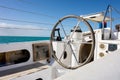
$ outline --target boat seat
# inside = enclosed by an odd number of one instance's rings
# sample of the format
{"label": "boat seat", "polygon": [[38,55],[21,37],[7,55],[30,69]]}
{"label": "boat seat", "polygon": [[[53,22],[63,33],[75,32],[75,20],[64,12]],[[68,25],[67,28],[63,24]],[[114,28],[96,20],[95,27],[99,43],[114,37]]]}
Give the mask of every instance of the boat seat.
{"label": "boat seat", "polygon": [[0,72],[1,73],[3,74],[0,74],[0,80],[9,80],[15,78],[21,77],[26,75],[34,73],[48,68],[49,66],[41,64],[42,63],[36,63],[32,64],[20,67],[12,69],[1,71]]}

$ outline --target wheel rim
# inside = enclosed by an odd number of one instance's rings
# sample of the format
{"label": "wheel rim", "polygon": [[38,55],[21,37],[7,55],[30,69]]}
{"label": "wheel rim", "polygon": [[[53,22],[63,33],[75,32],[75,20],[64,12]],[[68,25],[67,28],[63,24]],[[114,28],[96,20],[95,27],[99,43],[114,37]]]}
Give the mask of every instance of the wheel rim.
{"label": "wheel rim", "polygon": [[[94,49],[95,45],[95,39],[93,30],[91,26],[86,20],[81,17],[73,15],[70,15],[66,16],[60,19],[55,25],[52,30],[51,35],[50,44],[51,46],[52,54],[54,58],[59,64],[65,68],[70,69],[75,69],[79,67],[84,65],[90,61],[93,56]],[[64,25],[64,21],[68,19],[73,19],[74,21],[74,18],[76,22],[77,20],[77,25],[75,21],[75,26],[79,26],[81,22],[85,23],[83,24],[87,26],[89,30],[91,35],[89,36],[91,36],[91,40],[90,44],[92,44],[91,47],[90,53],[89,54],[85,61],[83,63],[79,63],[79,61],[77,57],[76,58],[76,53],[74,51],[76,50],[73,50],[74,46],[73,47],[74,42],[72,41],[73,35],[74,37],[75,32],[77,29],[77,27],[75,27],[72,33],[69,34],[71,34],[68,39],[68,33],[65,31],[68,29],[64,29],[66,28],[62,25]],[[72,55],[76,61],[77,64],[75,65],[71,65],[72,64],[70,61],[70,65],[69,65],[68,65],[61,60],[62,57],[66,57],[64,56],[65,52],[67,57],[67,55]],[[57,56],[58,52],[57,54],[54,48],[59,46],[54,46],[53,43],[55,42],[63,43],[62,42],[66,45],[65,46],[64,49],[60,52],[62,52],[60,57]],[[56,30],[58,30],[58,33],[57,34],[59,38],[58,37],[58,41],[55,40]],[[69,48],[70,49],[72,53],[70,54],[66,51],[67,49],[68,46]],[[66,41],[61,41],[61,40],[65,39],[66,37]],[[62,30],[62,32],[61,34],[59,30]],[[89,43],[85,41],[85,44],[87,44]],[[84,43],[82,41],[82,43],[80,42],[81,43],[80,45]],[[78,42],[79,44],[79,40],[78,38]],[[72,23],[72,22],[73,21],[69,22]],[[71,58],[70,60],[72,60]],[[63,35],[65,36],[62,36]]]}

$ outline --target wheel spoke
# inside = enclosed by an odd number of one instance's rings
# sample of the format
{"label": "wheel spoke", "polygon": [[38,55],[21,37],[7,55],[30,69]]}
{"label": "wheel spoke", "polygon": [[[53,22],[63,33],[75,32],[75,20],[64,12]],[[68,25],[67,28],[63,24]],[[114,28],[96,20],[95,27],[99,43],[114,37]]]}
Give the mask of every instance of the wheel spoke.
{"label": "wheel spoke", "polygon": [[77,63],[78,65],[79,63],[76,56],[72,47],[71,44],[69,44],[73,55]]}
{"label": "wheel spoke", "polygon": [[59,61],[61,61],[61,57],[62,58],[65,51],[67,47],[67,44],[64,44],[64,49],[59,59]]}
{"label": "wheel spoke", "polygon": [[76,30],[78,25],[80,24],[80,19],[77,23],[77,24],[74,29],[73,32],[70,37],[69,40],[72,38]]}
{"label": "wheel spoke", "polygon": [[67,38],[67,35],[64,28],[62,23],[60,21],[61,26],[66,38]]}

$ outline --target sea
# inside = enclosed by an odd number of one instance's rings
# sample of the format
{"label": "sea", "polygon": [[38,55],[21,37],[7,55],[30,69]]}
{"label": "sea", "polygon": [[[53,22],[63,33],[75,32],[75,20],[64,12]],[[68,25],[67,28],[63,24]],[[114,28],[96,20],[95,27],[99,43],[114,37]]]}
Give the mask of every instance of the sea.
{"label": "sea", "polygon": [[40,37],[26,36],[0,36],[0,44],[7,43],[20,42],[24,42],[33,41],[37,41],[50,40],[50,37]]}

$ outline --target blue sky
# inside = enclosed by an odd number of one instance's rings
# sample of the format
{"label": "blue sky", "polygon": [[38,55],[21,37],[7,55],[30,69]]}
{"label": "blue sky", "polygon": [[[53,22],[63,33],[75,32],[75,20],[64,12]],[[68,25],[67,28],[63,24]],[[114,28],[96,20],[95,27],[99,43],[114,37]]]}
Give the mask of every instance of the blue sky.
{"label": "blue sky", "polygon": [[[0,8],[0,18],[5,18],[9,19],[22,20],[32,22],[46,23],[50,24],[54,24],[56,23],[58,19],[62,17],[70,14],[79,15],[94,13],[102,11],[106,9],[107,5],[111,5],[119,10],[120,10],[120,0],[0,0],[0,6],[4,6],[6,7],[18,9],[31,12],[38,13],[39,13],[39,15],[23,12],[16,11],[14,10],[8,9],[1,7]],[[32,28],[36,28],[34,29],[40,28],[45,29],[44,31],[40,30],[24,30],[10,29],[6,29],[0,28],[0,35],[11,35],[28,36],[49,36],[50,34],[50,30],[52,29],[53,25],[38,24],[32,23],[15,22],[13,21],[0,20],[0,26],[6,27],[16,27],[25,28],[23,27]]]}

